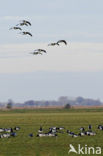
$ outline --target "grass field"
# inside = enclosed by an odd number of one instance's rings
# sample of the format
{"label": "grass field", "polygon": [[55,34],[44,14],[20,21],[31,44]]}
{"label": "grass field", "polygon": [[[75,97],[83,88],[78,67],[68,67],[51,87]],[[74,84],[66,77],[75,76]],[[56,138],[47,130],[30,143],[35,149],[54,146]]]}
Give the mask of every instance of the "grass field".
{"label": "grass field", "polygon": [[[0,127],[7,128],[11,127],[20,126],[21,130],[17,132],[17,137],[11,138],[4,138],[0,139],[0,156],[66,156],[70,155],[74,156],[78,155],[74,153],[68,154],[69,146],[69,144],[72,144],[76,149],[78,144],[80,144],[83,146],[88,145],[86,146],[91,146],[95,147],[100,146],[102,149],[102,154],[100,155],[103,155],[103,131],[98,130],[97,127],[98,124],[103,124],[103,109],[83,109],[77,110],[73,109],[69,110],[57,109],[44,109],[38,110],[40,109],[36,110],[18,110],[4,111],[0,111]],[[47,129],[52,126],[64,126],[65,128],[70,130],[74,132],[79,132],[78,128],[82,127],[83,125],[86,129],[89,124],[92,124],[93,127],[93,131],[97,132],[97,136],[88,136],[73,138],[65,133],[64,134],[60,134],[59,133],[57,137],[49,137],[40,138],[36,137],[37,133],[37,131],[40,127],[42,124],[44,129]],[[34,137],[30,138],[28,135],[29,133],[33,133]]]}

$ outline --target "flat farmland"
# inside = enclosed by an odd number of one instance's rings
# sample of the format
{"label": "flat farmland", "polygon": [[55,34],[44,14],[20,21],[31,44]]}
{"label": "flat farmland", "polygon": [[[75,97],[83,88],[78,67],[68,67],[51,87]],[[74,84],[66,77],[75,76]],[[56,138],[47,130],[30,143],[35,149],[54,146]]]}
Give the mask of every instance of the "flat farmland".
{"label": "flat farmland", "polygon": [[[103,109],[72,109],[68,110],[64,109],[43,109],[31,110],[23,109],[21,110],[1,110],[0,113],[0,127],[2,128],[6,128],[18,126],[20,127],[20,130],[16,132],[17,136],[16,137],[4,138],[0,138],[0,156],[66,156],[70,155],[75,156],[78,154],[72,153],[68,154],[69,148],[69,144],[71,144],[77,149],[78,144],[79,144],[84,147],[85,147],[86,144],[88,147],[96,147],[100,146],[102,149],[102,154],[100,155],[103,155],[103,131],[96,129],[99,124],[103,125]],[[65,133],[58,133],[58,137],[36,137],[37,133],[38,135],[38,129],[42,126],[44,130],[44,132],[48,132],[50,127],[56,126],[57,127],[64,127],[66,128],[62,131]],[[87,130],[88,130],[88,125],[91,124],[92,126],[92,130],[97,133],[95,136],[86,136],[80,137],[80,136],[76,138],[69,136],[66,132],[67,129],[77,134],[80,132],[78,128],[83,127]],[[34,137],[29,137],[29,133],[33,133]],[[90,154],[85,154],[88,155]]]}

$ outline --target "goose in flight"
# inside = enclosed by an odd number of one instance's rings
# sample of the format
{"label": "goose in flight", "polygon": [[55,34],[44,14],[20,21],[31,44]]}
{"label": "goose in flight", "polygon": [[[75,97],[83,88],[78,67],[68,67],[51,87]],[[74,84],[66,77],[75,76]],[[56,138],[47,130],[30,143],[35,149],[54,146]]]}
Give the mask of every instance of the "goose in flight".
{"label": "goose in flight", "polygon": [[42,55],[42,53],[40,52],[33,52],[29,54],[37,55],[40,54]]}
{"label": "goose in flight", "polygon": [[32,34],[29,32],[21,32],[21,34],[26,35],[28,35],[32,37]]}
{"label": "goose in flight", "polygon": [[16,30],[23,30],[19,27],[11,27],[9,30],[13,29]]}
{"label": "goose in flight", "polygon": [[64,40],[60,40],[56,42],[58,43],[56,44],[63,43],[66,45],[67,45],[67,42]]}
{"label": "goose in flight", "polygon": [[58,45],[59,47],[59,43],[51,43],[47,45],[49,46],[53,46]]}
{"label": "goose in flight", "polygon": [[25,26],[23,25],[29,26],[27,25],[31,26],[31,23],[29,21],[23,20],[21,21],[20,22],[20,23],[15,26],[21,25],[19,26]]}
{"label": "goose in flight", "polygon": [[29,21],[23,20],[22,19],[22,23],[24,23],[31,26],[31,23]]}
{"label": "goose in flight", "polygon": [[42,52],[46,53],[46,50],[42,49],[37,49],[33,51],[36,52]]}
{"label": "goose in flight", "polygon": [[15,26],[20,26],[18,25],[23,26],[25,25],[28,26],[28,24],[23,22],[20,23]]}

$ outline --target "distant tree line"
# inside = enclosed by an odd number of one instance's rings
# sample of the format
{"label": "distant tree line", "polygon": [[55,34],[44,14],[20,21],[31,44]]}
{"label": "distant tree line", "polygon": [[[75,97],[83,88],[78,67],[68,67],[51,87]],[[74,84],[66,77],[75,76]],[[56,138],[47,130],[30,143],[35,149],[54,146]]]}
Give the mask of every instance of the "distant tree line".
{"label": "distant tree line", "polygon": [[[30,107],[34,107],[33,106],[37,107],[44,106],[62,106],[70,108],[68,107],[73,106],[79,106],[77,105],[82,106],[93,106],[100,105],[98,106],[102,105],[102,102],[101,101],[97,99],[97,100],[86,98],[81,97],[73,98],[69,98],[66,96],[62,96],[57,100],[39,100],[41,101],[31,100],[26,101],[23,103],[14,103],[13,100],[9,99],[7,103],[6,102],[6,106],[9,110],[10,109],[13,107],[28,107],[26,106]],[[2,108],[4,104],[2,103],[0,103],[0,105]]]}

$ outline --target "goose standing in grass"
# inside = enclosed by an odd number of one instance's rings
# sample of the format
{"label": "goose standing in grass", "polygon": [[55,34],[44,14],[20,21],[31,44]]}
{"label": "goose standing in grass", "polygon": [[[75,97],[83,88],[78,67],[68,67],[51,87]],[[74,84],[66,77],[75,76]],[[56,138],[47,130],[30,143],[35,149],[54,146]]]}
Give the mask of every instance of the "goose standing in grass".
{"label": "goose standing in grass", "polygon": [[33,134],[31,133],[30,132],[29,137],[33,137]]}
{"label": "goose standing in grass", "polygon": [[73,137],[76,137],[74,138],[78,137],[78,134],[73,134],[72,138]]}
{"label": "goose standing in grass", "polygon": [[13,129],[11,128],[7,128],[6,127],[5,132],[10,132],[8,133],[13,132]]}
{"label": "goose standing in grass", "polygon": [[9,138],[10,137],[10,133],[6,133],[2,134],[3,138]]}
{"label": "goose standing in grass", "polygon": [[20,130],[20,127],[14,127],[14,131],[15,129],[16,131]]}
{"label": "goose standing in grass", "polygon": [[57,135],[58,134],[50,133],[41,133],[43,134],[39,133],[41,134],[37,134],[37,137],[56,137]]}
{"label": "goose standing in grass", "polygon": [[18,135],[14,132],[13,131],[10,135],[14,137]]}
{"label": "goose standing in grass", "polygon": [[58,43],[56,44],[63,43],[66,45],[67,45],[67,42],[64,40],[60,40],[56,42]]}
{"label": "goose standing in grass", "polygon": [[52,129],[52,127],[48,133],[56,133],[58,131],[56,129]]}
{"label": "goose standing in grass", "polygon": [[81,132],[77,135],[80,136],[85,136],[86,135],[85,132]]}
{"label": "goose standing in grass", "polygon": [[65,129],[64,127],[57,127],[56,130],[58,133],[62,133],[63,135],[64,131],[61,131]]}
{"label": "goose standing in grass", "polygon": [[37,137],[44,137],[48,136],[48,133],[41,133],[37,134]]}
{"label": "goose standing in grass", "polygon": [[80,130],[81,131],[85,131],[84,127],[80,127],[79,131]]}
{"label": "goose standing in grass", "polygon": [[44,132],[43,131],[42,126],[39,127],[41,128],[37,131],[40,133]]}
{"label": "goose standing in grass", "polygon": [[53,137],[51,136],[55,137],[58,135],[53,133],[48,133],[48,136]]}
{"label": "goose standing in grass", "polygon": [[64,130],[66,128],[63,127],[59,127],[59,130]]}
{"label": "goose standing in grass", "polygon": [[67,130],[67,132],[69,136],[73,136],[74,134],[74,132],[72,132],[69,130]]}
{"label": "goose standing in grass", "polygon": [[4,128],[0,128],[0,132],[4,132],[6,130]]}
{"label": "goose standing in grass", "polygon": [[57,131],[57,127],[50,127],[49,130],[50,130],[49,133],[56,133]]}
{"label": "goose standing in grass", "polygon": [[88,129],[91,130],[92,128],[91,124],[90,126],[89,124]]}
{"label": "goose standing in grass", "polygon": [[75,133],[68,130],[67,131],[68,135],[76,138],[77,137],[80,135],[76,134]]}
{"label": "goose standing in grass", "polygon": [[95,136],[97,134],[94,132],[90,131],[86,131],[85,134],[89,136]]}
{"label": "goose standing in grass", "polygon": [[102,125],[98,125],[98,129],[101,130],[103,130],[103,126]]}

